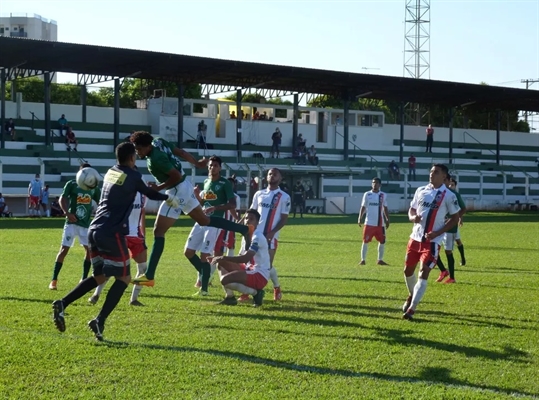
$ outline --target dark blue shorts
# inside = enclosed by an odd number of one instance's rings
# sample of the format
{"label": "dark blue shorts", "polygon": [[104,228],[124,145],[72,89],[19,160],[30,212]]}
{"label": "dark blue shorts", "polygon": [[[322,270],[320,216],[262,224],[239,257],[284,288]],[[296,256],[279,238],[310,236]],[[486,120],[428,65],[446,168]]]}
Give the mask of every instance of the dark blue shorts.
{"label": "dark blue shorts", "polygon": [[103,274],[108,277],[112,276],[117,277],[130,276],[130,258],[126,238],[123,234],[88,229],[88,244],[92,261],[94,276]]}

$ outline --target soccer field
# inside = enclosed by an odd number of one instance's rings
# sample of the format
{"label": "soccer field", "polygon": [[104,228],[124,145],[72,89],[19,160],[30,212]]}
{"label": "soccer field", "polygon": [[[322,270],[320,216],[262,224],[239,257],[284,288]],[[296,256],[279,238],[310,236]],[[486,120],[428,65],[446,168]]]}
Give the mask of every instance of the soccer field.
{"label": "soccer field", "polygon": [[[361,245],[357,217],[320,216],[292,219],[282,232],[275,263],[282,283],[283,301],[273,302],[270,281],[264,305],[258,309],[244,303],[234,307],[215,305],[224,295],[215,279],[208,298],[194,298],[195,270],[183,256],[183,247],[192,222],[183,217],[167,235],[165,252],[157,272],[155,287],[143,289],[140,299],[146,306],[135,308],[128,305],[128,293],[107,321],[104,342],[96,342],[85,324],[96,315],[103,300],[95,307],[87,303],[87,295],[67,308],[66,333],[58,333],[51,319],[51,301],[63,296],[77,284],[82,270],[83,249],[76,245],[67,257],[59,279],[57,292],[47,289],[60,242],[63,220],[0,219],[0,255],[3,277],[0,281],[0,399],[210,399],[219,398],[248,399],[443,398],[531,398],[539,396],[539,215],[535,213],[476,213],[467,215],[461,232],[466,251],[467,265],[460,268],[457,250],[456,285],[435,284],[438,271],[432,273],[427,291],[413,321],[402,320],[402,306],[407,294],[402,272],[406,244],[412,225],[404,216],[393,216],[385,252],[389,266],[376,266],[376,243],[370,243],[367,266],[358,266]],[[150,236],[153,219],[148,220]]]}

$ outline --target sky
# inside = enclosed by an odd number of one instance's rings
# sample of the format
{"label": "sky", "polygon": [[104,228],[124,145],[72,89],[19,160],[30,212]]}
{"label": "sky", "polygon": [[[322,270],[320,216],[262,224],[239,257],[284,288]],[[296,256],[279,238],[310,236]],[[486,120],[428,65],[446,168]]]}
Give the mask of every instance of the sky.
{"label": "sky", "polygon": [[[57,1],[1,0],[0,14],[19,13],[38,14],[45,18],[57,21],[59,41],[165,52],[246,61],[395,76],[409,76],[403,72],[405,0],[306,1],[300,0],[246,1],[163,0],[143,1],[131,0]],[[525,87],[521,79],[539,79],[539,0],[474,1],[432,0],[430,15],[430,79],[473,83],[486,82],[491,85]],[[74,76],[59,75],[59,81],[76,81]],[[538,82],[532,88],[539,89]]]}

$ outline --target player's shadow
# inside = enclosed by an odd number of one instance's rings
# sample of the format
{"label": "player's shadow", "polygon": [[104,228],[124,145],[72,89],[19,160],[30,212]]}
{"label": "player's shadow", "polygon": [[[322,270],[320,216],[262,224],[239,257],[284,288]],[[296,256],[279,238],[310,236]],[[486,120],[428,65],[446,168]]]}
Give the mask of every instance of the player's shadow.
{"label": "player's shadow", "polygon": [[535,275],[539,275],[539,269],[522,269],[502,267],[492,266],[485,267],[478,269],[471,267],[469,268],[465,266],[458,268],[458,274],[464,273],[462,274],[471,273],[476,273],[492,275],[503,274],[514,275],[517,273],[522,273]]}
{"label": "player's shadow", "polygon": [[53,300],[47,299],[25,298],[22,298],[10,296],[0,296],[0,301],[15,301],[24,302],[41,303],[51,305]]}
{"label": "player's shadow", "polygon": [[291,275],[279,275],[280,278],[295,279],[304,279],[311,280],[309,279],[320,280],[331,280],[346,281],[369,282],[375,282],[384,283],[397,284],[403,286],[402,282],[394,280],[389,280],[373,278],[365,277],[357,278],[359,277],[342,276],[338,277],[334,276],[313,276]]}
{"label": "player's shadow", "polygon": [[346,369],[322,367],[311,365],[282,361],[270,358],[257,356],[242,352],[216,349],[205,349],[183,346],[173,346],[153,344],[110,341],[103,341],[100,345],[118,349],[124,349],[139,348],[147,350],[168,351],[172,352],[205,354],[225,358],[236,361],[297,372],[304,372],[324,376],[334,376],[350,378],[363,378],[381,380],[399,383],[403,382],[425,384],[429,385],[442,383],[470,390],[480,390],[498,394],[503,393],[512,395],[533,396],[538,394],[507,387],[499,387],[491,385],[475,384],[451,377],[451,370],[446,368],[423,368],[417,376],[409,375],[395,375],[377,372],[360,372]]}
{"label": "player's shadow", "polygon": [[[356,300],[366,299],[381,300],[394,300],[399,301],[403,299],[396,297],[382,296],[362,294],[361,293],[355,294],[345,294],[331,293],[313,292],[301,291],[287,290],[285,294],[296,295],[310,296],[317,297],[344,298],[348,298]],[[346,307],[346,305],[336,304],[327,305],[332,306],[339,307],[343,306]],[[442,304],[441,302],[437,304]],[[350,307],[355,307],[354,305]]]}

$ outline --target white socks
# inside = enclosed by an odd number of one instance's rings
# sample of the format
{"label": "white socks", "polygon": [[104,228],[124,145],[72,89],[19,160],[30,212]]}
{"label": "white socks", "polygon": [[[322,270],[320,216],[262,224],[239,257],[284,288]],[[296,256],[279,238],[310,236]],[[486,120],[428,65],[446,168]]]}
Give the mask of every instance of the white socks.
{"label": "white socks", "polygon": [[270,272],[270,277],[272,281],[274,288],[279,287],[281,287],[280,286],[276,269],[274,268],[276,267],[271,267]]}
{"label": "white socks", "polygon": [[408,290],[409,294],[413,294],[414,292],[414,288],[416,284],[417,280],[415,273],[413,275],[409,276],[409,277],[405,275],[405,280]]}
{"label": "white socks", "polygon": [[363,242],[362,244],[361,251],[361,260],[365,261],[366,259],[368,247],[368,244]]}
{"label": "white socks", "polygon": [[414,288],[412,301],[411,306],[412,309],[415,310],[425,293],[428,281],[420,278]]}
{"label": "white socks", "polygon": [[384,252],[385,248],[385,244],[378,243],[378,260],[383,260]]}
{"label": "white socks", "polygon": [[[225,286],[225,290],[227,293],[227,297],[231,297],[228,292],[230,289],[230,291],[234,290],[244,294],[255,295],[257,294],[257,290],[244,285],[245,284],[237,283],[230,283]],[[233,292],[232,295],[233,297]]]}
{"label": "white socks", "polygon": [[93,295],[95,296],[99,296],[101,294],[109,279],[108,277],[107,280],[103,283],[97,286],[95,290]]}
{"label": "white socks", "polygon": [[[141,290],[143,286],[141,285],[134,285],[131,296],[130,301],[131,302],[133,302],[137,300]],[[146,272],[147,266],[147,262],[142,262],[144,263],[138,263],[137,266],[138,276],[142,275]]]}

